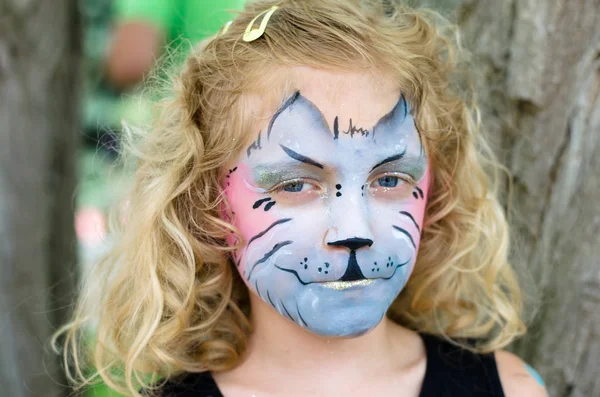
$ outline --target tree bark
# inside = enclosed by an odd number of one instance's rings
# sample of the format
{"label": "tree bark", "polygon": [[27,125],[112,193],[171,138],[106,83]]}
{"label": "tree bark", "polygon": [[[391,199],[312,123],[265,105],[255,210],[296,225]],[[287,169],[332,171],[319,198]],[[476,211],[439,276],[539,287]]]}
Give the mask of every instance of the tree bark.
{"label": "tree bark", "polygon": [[513,258],[521,274],[530,273],[540,290],[541,304],[528,335],[514,346],[514,350],[541,373],[552,396],[600,396],[600,267],[600,215],[599,211],[600,191],[600,158],[596,155],[600,140],[600,0],[509,0],[491,1],[463,0],[455,13],[468,47],[474,52],[479,86],[483,87],[479,95],[484,125],[498,148],[498,156],[515,177],[510,210],[514,239]]}
{"label": "tree bark", "polygon": [[76,286],[75,238],[73,228],[73,204],[75,175],[74,162],[79,125],[78,112],[79,103],[77,94],[80,58],[80,29],[76,0],[47,1],[43,0],[0,0],[0,382],[2,395],[14,397],[37,396],[67,396],[69,392],[58,357],[48,350],[48,339],[55,328],[66,320]]}

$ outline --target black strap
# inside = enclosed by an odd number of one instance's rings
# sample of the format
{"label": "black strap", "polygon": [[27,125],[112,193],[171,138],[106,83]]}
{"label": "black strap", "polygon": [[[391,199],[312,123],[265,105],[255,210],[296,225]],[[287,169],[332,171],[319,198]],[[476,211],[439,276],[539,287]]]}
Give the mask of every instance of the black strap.
{"label": "black strap", "polygon": [[476,354],[456,346],[435,336],[422,334],[427,353],[427,368],[420,396],[421,397],[505,397],[499,377],[494,354]]}
{"label": "black strap", "polygon": [[220,391],[210,372],[187,374],[178,379],[173,379],[166,383],[164,387],[160,391],[159,397],[224,397]]}

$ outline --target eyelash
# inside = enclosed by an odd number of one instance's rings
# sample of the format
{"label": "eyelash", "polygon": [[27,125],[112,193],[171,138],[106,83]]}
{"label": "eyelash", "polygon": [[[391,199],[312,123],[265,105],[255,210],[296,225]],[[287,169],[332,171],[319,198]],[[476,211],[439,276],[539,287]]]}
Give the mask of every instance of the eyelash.
{"label": "eyelash", "polygon": [[376,175],[375,177],[370,180],[367,184],[370,188],[373,183],[378,181],[383,178],[388,177],[394,177],[399,179],[399,181],[402,181],[412,186],[416,186],[417,184],[412,176],[406,174],[394,172],[390,172],[388,173],[384,173]]}
{"label": "eyelash", "polygon": [[282,182],[278,184],[269,191],[269,193],[283,193],[281,192],[290,193],[300,193],[303,191],[301,190],[297,192],[292,192],[284,190],[285,187],[292,185],[301,183],[302,184],[309,184],[318,187],[318,185],[313,181],[311,182],[310,180],[303,178],[296,178],[298,179],[289,180]]}
{"label": "eyelash", "polygon": [[[314,181],[304,178],[298,178],[290,180],[284,181],[278,184],[267,192],[269,193],[302,193],[305,184],[309,184],[319,189],[319,185]],[[411,186],[416,186],[417,184],[412,176],[402,173],[392,172],[390,173],[385,173],[379,174],[366,183],[366,187],[372,187],[373,184],[383,178],[390,177],[398,178],[399,181],[409,184]],[[286,191],[285,188],[295,184],[301,184],[303,185],[299,191]],[[374,188],[395,189],[399,186],[388,187],[382,186],[377,186]]]}

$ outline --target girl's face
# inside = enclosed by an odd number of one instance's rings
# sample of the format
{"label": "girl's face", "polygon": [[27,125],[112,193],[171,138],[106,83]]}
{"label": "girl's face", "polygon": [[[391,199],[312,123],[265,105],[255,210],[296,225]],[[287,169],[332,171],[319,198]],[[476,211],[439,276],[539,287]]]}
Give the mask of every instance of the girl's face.
{"label": "girl's face", "polygon": [[[228,168],[223,183],[233,215],[232,221],[244,237],[244,246],[233,255],[236,266],[251,291],[283,316],[314,333],[325,336],[357,336],[375,327],[382,319],[393,301],[405,285],[414,265],[418,249],[429,183],[428,164],[420,134],[417,130],[408,104],[399,92],[386,87],[386,79],[360,74],[338,74],[310,69],[299,70],[299,90],[285,101],[247,147]],[[235,243],[233,234],[228,242]]]}

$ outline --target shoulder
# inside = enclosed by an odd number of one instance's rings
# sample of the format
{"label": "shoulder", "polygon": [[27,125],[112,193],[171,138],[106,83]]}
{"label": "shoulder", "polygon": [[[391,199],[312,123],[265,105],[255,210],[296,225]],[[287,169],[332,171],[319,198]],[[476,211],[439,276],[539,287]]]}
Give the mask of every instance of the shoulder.
{"label": "shoulder", "polygon": [[548,395],[538,374],[518,357],[510,352],[504,351],[497,351],[495,354],[499,377],[506,397],[517,397],[521,396],[536,397],[547,397]]}

